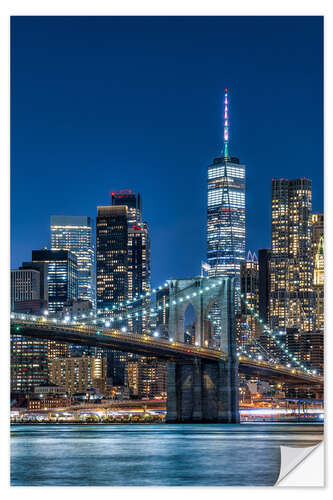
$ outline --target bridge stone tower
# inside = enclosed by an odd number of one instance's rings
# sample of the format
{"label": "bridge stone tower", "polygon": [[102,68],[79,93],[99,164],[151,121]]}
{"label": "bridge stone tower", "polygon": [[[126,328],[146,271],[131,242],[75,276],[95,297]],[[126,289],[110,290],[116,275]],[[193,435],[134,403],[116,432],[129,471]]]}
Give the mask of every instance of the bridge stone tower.
{"label": "bridge stone tower", "polygon": [[168,279],[169,291],[169,339],[184,343],[184,315],[188,305],[192,304],[196,315],[195,328],[195,344],[204,348],[209,348],[212,341],[210,323],[208,319],[208,312],[212,304],[218,307],[222,329],[220,342],[221,360],[211,361],[195,358],[193,362],[168,362],[168,385],[167,422],[208,422],[239,423],[238,394],[238,367],[234,329],[234,278],[226,277],[208,278],[199,277],[188,279]]}

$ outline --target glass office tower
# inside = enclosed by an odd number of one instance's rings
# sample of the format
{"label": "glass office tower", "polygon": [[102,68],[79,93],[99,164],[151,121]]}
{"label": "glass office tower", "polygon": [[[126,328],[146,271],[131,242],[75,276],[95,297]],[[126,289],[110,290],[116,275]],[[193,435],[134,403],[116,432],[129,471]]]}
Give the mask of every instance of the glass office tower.
{"label": "glass office tower", "polygon": [[[112,206],[127,206],[128,228],[128,300],[131,301],[135,298],[141,295],[146,296],[140,302],[140,308],[149,309],[150,305],[150,299],[147,295],[150,291],[150,241],[148,224],[142,220],[142,209],[140,193],[136,193],[131,190],[124,190],[112,193]],[[149,328],[147,316],[139,314],[136,318],[131,318],[128,322],[128,326],[130,330],[136,333],[146,333]],[[130,313],[134,311],[132,305],[128,309]]]}
{"label": "glass office tower", "polygon": [[284,179],[272,180],[272,252],[270,266],[270,325],[272,329],[284,331],[288,328],[297,328],[302,331],[312,331],[314,326],[313,260],[311,248],[312,240],[312,185],[311,180],[304,178],[295,180]]}
{"label": "glass office tower", "polygon": [[118,303],[126,301],[128,297],[128,211],[127,206],[99,206],[97,215],[96,228],[96,248],[97,300],[97,311],[106,314],[111,312],[112,306]]}
{"label": "glass office tower", "polygon": [[245,260],[245,165],[241,164],[238,158],[229,156],[229,133],[228,110],[228,94],[226,88],[224,103],[224,155],[214,159],[213,163],[208,167],[208,197],[207,220],[207,261],[209,265],[208,276],[227,276],[236,277],[239,288],[240,262]]}
{"label": "glass office tower", "polygon": [[[236,285],[235,308],[239,310],[240,292],[240,264],[245,258],[245,165],[241,164],[238,158],[229,156],[229,111],[228,90],[225,88],[224,105],[224,147],[221,156],[214,159],[213,163],[208,168],[208,192],[207,215],[207,253],[208,277],[227,276],[236,278]],[[212,320],[215,343],[219,342],[221,329],[220,318],[217,306],[212,304],[210,314]]]}
{"label": "glass office tower", "polygon": [[51,313],[55,313],[63,310],[64,306],[72,299],[76,301],[78,297],[77,274],[77,259],[75,254],[67,250],[55,250],[41,249],[41,250],[32,250],[32,262],[45,262],[48,266],[48,273],[47,277],[48,287],[48,311]]}
{"label": "glass office tower", "polygon": [[90,217],[84,216],[51,216],[51,249],[58,250],[70,250],[76,255],[78,268],[77,272],[78,276],[78,298],[82,300],[89,300],[95,309],[96,304],[94,262],[94,252],[92,240],[92,221]]}

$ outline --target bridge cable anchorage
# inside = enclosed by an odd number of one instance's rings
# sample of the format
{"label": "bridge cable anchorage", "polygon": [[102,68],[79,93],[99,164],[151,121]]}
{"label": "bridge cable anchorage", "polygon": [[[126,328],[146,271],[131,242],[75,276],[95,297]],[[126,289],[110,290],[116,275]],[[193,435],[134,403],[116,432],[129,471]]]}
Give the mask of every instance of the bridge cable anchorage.
{"label": "bridge cable anchorage", "polygon": [[[283,351],[283,357],[287,355],[290,359],[290,363],[294,364],[296,369],[301,369],[304,373],[311,374],[316,374],[315,370],[311,370],[295,358],[294,354],[290,352],[283,342],[281,342],[275,337],[279,336],[271,330],[259,317],[258,313],[255,313],[253,307],[251,307],[245,299],[242,293],[241,298],[247,309],[251,314],[254,319],[258,318],[258,321],[263,325],[264,333],[271,337],[275,344],[277,348]],[[287,364],[284,368],[291,368],[291,366]],[[258,340],[257,342],[259,345],[260,343]],[[280,362],[280,364],[284,364]]]}

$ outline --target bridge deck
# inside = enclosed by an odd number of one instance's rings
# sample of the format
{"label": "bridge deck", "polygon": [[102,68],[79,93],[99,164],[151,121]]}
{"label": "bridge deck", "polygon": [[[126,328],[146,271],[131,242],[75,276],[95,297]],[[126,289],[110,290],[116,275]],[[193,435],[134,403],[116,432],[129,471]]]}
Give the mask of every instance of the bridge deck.
{"label": "bridge deck", "polygon": [[[168,360],[177,360],[190,361],[197,357],[210,361],[226,360],[226,354],[213,349],[190,345],[164,339],[158,339],[147,336],[130,333],[124,333],[118,330],[91,325],[56,324],[43,318],[34,320],[24,319],[25,316],[11,318],[11,332],[29,337],[60,342],[65,342],[74,344],[94,346],[126,352],[130,352],[146,356],[155,356]],[[268,378],[278,378],[295,383],[300,382],[323,385],[323,377],[316,375],[310,375],[294,368],[288,368],[281,365],[268,363],[264,361],[254,360],[242,355],[239,359],[239,369],[241,373]]]}
{"label": "bridge deck", "polygon": [[202,347],[184,344],[166,339],[158,339],[145,335],[141,335],[130,333],[122,333],[120,330],[97,327],[90,325],[57,325],[51,322],[44,320],[21,320],[11,319],[11,329],[13,333],[36,338],[83,345],[88,345],[134,353],[149,356],[156,356],[167,359],[174,359],[190,360],[196,357],[214,361],[226,359],[226,355],[219,351]]}

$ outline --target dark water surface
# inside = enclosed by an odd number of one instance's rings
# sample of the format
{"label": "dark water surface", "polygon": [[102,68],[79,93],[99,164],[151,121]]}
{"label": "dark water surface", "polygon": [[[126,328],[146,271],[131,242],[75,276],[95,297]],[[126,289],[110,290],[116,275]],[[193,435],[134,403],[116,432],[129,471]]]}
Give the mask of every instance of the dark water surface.
{"label": "dark water surface", "polygon": [[316,445],[322,438],[323,427],[319,425],[297,424],[183,425],[51,425],[36,424],[32,425],[12,425],[11,430],[11,486],[243,486],[247,485],[260,486],[274,485],[279,475],[280,467],[280,445],[301,447]]}

